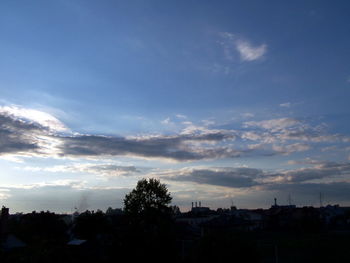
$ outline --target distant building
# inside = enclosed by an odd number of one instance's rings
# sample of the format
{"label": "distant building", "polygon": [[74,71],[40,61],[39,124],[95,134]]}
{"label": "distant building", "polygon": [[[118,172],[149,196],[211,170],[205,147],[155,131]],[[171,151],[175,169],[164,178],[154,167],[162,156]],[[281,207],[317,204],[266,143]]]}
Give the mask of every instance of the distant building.
{"label": "distant building", "polygon": [[1,210],[0,219],[0,238],[3,238],[8,232],[7,228],[7,224],[9,217],[9,208],[6,208],[4,205]]}
{"label": "distant building", "polygon": [[198,207],[197,202],[192,202],[192,204],[191,213],[196,214],[207,214],[211,212],[210,208],[208,207],[202,207],[201,205],[201,201],[199,201],[199,205]]}
{"label": "distant building", "polygon": [[270,209],[277,209],[275,208],[284,209],[292,209],[296,208],[296,205],[290,205],[292,204],[288,205],[278,205],[277,202],[277,198],[274,198],[274,203],[271,207]]}

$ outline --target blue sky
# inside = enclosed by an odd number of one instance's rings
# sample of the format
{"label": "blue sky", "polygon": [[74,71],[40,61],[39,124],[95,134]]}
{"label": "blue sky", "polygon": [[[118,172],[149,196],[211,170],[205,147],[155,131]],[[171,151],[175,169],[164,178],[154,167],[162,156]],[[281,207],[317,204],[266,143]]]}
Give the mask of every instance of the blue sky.
{"label": "blue sky", "polygon": [[350,132],[348,99],[350,95],[350,4],[345,1],[79,1],[1,1],[0,6],[0,158],[0,200],[14,211],[50,210],[60,212],[71,212],[76,206],[81,210],[122,206],[123,197],[141,178],[155,177],[167,184],[174,198],[173,203],[187,211],[194,200],[213,208],[230,206],[232,202],[239,207],[268,207],[276,196],[280,203],[286,203],[290,194],[296,205],[318,205],[319,192],[323,193],[325,202],[350,206]]}

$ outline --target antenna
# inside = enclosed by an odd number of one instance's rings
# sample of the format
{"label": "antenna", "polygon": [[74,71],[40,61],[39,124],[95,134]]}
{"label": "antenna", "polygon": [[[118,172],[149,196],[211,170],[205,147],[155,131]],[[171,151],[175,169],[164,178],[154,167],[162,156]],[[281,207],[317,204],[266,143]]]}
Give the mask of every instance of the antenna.
{"label": "antenna", "polygon": [[324,196],[322,192],[321,193],[320,191],[319,196],[320,207],[323,207],[323,202]]}
{"label": "antenna", "polygon": [[290,207],[292,205],[292,201],[291,194],[288,194],[288,203]]}

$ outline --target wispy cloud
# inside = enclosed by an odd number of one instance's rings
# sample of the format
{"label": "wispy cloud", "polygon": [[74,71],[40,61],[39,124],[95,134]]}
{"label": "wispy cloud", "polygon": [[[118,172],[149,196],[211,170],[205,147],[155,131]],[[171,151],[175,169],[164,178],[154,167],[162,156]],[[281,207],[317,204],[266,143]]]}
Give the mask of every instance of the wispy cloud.
{"label": "wispy cloud", "polygon": [[287,103],[282,103],[278,105],[281,107],[287,108],[291,107],[291,103],[289,102],[285,102]]}
{"label": "wispy cloud", "polygon": [[173,124],[170,119],[169,117],[168,117],[160,122],[165,125]]}
{"label": "wispy cloud", "polygon": [[257,60],[263,57],[267,50],[267,46],[264,44],[258,46],[254,46],[250,43],[247,41],[242,40],[238,40],[237,42],[236,40],[236,48],[237,50],[240,54],[241,60],[246,61],[252,61]]}
{"label": "wispy cloud", "polygon": [[74,173],[87,173],[94,174],[100,176],[114,177],[118,176],[139,175],[142,171],[134,166],[124,166],[116,164],[110,163],[102,163],[98,164],[94,163],[75,163],[77,164],[59,165],[48,167],[39,167],[27,166],[21,169],[31,171],[60,172],[67,173],[65,172]]}
{"label": "wispy cloud", "polygon": [[245,127],[254,127],[254,126],[262,128],[269,130],[275,131],[283,129],[289,127],[294,126],[301,123],[300,121],[292,118],[281,118],[277,119],[273,119],[260,121],[254,121],[246,122],[244,123]]}
{"label": "wispy cloud", "polygon": [[265,55],[267,51],[267,44],[254,45],[249,41],[240,37],[239,37],[234,34],[227,32],[220,33],[222,41],[219,42],[223,48],[224,54],[226,59],[230,60],[234,60],[235,56],[235,52],[238,52],[239,56],[242,61],[249,62],[261,59]]}

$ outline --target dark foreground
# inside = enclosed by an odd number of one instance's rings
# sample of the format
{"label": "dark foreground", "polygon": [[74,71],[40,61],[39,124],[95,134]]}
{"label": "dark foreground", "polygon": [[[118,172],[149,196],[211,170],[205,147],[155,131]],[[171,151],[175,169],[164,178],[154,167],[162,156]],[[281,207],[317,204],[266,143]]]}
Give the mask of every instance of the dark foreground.
{"label": "dark foreground", "polygon": [[[151,260],[151,262],[325,262],[350,262],[350,233],[347,218],[343,216],[342,221],[337,220],[326,224],[322,221],[317,213],[307,213],[309,216],[291,220],[286,224],[281,224],[275,216],[266,217],[261,225],[257,225],[236,216],[220,213],[208,215],[180,215],[164,218],[151,217],[144,220],[134,221],[121,213],[115,213],[87,212],[75,216],[59,215],[48,212],[33,213],[22,215],[12,215],[7,219],[6,226],[2,225],[2,245],[0,253],[0,262],[126,262]],[[192,219],[204,219],[211,215],[212,220],[193,223]]]}

